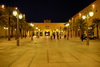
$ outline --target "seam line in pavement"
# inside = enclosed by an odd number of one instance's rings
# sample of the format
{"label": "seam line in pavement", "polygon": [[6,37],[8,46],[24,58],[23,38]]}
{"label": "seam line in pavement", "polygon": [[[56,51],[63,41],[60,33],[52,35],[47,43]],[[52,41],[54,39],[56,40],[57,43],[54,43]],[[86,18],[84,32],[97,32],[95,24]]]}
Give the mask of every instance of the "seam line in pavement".
{"label": "seam line in pavement", "polygon": [[17,57],[13,62],[8,65],[8,67],[9,67],[14,63],[22,56],[29,50],[27,50],[19,56],[18,55],[18,59]]}
{"label": "seam line in pavement", "polygon": [[38,49],[35,53],[35,55],[33,55],[32,59],[29,64],[28,67],[30,67],[31,64],[36,55],[38,51]]}
{"label": "seam line in pavement", "polygon": [[78,50],[77,49],[78,52],[87,57],[97,62],[98,63],[100,63],[100,62],[86,55]]}
{"label": "seam line in pavement", "polygon": [[49,53],[47,49],[47,61],[49,64]]}

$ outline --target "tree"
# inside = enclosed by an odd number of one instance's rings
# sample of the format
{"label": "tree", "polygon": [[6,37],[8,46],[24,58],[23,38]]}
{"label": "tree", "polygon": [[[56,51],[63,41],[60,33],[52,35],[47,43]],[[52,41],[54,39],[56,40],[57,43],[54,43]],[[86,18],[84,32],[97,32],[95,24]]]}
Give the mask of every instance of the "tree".
{"label": "tree", "polygon": [[12,18],[13,14],[12,16],[13,8],[14,7],[8,7],[10,6],[6,7],[5,12],[7,16],[8,14],[8,41],[12,40],[11,39],[10,34],[11,22]]}
{"label": "tree", "polygon": [[78,36],[78,32],[79,28],[77,23],[75,22],[73,26],[73,30],[75,31],[75,36]]}
{"label": "tree", "polygon": [[25,20],[22,24],[23,34],[22,34],[26,39],[26,34],[28,27],[28,25],[26,21]]}
{"label": "tree", "polygon": [[17,21],[16,17],[12,16],[14,17],[11,17],[11,18],[10,22],[11,20],[10,24],[11,30],[11,34],[10,34],[12,38],[14,35],[13,33],[15,32],[13,32],[16,28],[17,27],[16,24],[17,26],[16,22]]}
{"label": "tree", "polygon": [[9,42],[11,38],[10,37],[10,31],[11,25],[11,21],[13,21],[12,16],[13,7],[11,7],[7,6],[9,7],[5,7],[1,9],[0,10],[0,20],[2,21],[1,24],[2,22],[1,26],[2,24],[7,26],[8,28],[8,40]]}
{"label": "tree", "polygon": [[[0,8],[0,26],[6,28],[7,29],[7,24],[8,18],[6,17],[8,17],[5,13],[4,8]],[[7,31],[6,29],[5,32],[5,37],[7,37]]]}
{"label": "tree", "polygon": [[1,9],[0,7],[0,25],[3,26],[7,26],[7,22],[8,18],[6,17],[9,17],[5,14],[4,9]]}
{"label": "tree", "polygon": [[93,24],[94,22],[96,29],[97,27],[97,38],[99,38],[99,31],[100,19],[98,18],[94,18],[92,22]]}
{"label": "tree", "polygon": [[80,30],[80,35],[84,34],[84,32],[86,29],[86,27],[87,23],[82,19],[78,19],[76,22],[76,23],[78,26]]}

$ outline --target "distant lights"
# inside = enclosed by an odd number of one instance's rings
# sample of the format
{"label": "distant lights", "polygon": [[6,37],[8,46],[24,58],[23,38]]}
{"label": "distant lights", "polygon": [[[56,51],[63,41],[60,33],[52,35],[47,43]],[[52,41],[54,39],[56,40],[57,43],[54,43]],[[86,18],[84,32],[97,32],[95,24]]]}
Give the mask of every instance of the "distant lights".
{"label": "distant lights", "polygon": [[93,28],[92,27],[88,27],[89,30]]}
{"label": "distant lights", "polygon": [[68,21],[71,22],[71,20]]}
{"label": "distant lights", "polygon": [[67,23],[66,26],[69,26],[71,24]]}
{"label": "distant lights", "polygon": [[82,16],[83,19],[87,19],[86,18],[85,14],[84,16]]}
{"label": "distant lights", "polygon": [[2,8],[4,8],[4,5],[2,5]]}
{"label": "distant lights", "polygon": [[30,25],[33,26],[35,25],[31,23]]}
{"label": "distant lights", "polygon": [[94,8],[95,6],[93,3],[92,7]]}
{"label": "distant lights", "polygon": [[14,9],[19,9],[17,7]]}
{"label": "distant lights", "polygon": [[4,27],[4,29],[8,29],[8,27]]}
{"label": "distant lights", "polygon": [[79,16],[81,16],[81,13],[79,13]]}
{"label": "distant lights", "polygon": [[40,29],[37,30],[40,31]]}
{"label": "distant lights", "polygon": [[35,28],[38,29],[38,27]]}
{"label": "distant lights", "polygon": [[55,30],[52,31],[55,32]]}
{"label": "distant lights", "polygon": [[58,29],[55,30],[58,31]]}

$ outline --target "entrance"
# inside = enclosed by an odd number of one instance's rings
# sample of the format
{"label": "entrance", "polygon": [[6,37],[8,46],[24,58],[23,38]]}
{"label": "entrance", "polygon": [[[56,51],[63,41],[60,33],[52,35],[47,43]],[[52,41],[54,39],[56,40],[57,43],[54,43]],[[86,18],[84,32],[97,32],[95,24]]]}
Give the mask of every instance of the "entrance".
{"label": "entrance", "polygon": [[50,36],[50,32],[45,32],[45,36]]}
{"label": "entrance", "polygon": [[40,32],[40,36],[43,36],[43,32]]}

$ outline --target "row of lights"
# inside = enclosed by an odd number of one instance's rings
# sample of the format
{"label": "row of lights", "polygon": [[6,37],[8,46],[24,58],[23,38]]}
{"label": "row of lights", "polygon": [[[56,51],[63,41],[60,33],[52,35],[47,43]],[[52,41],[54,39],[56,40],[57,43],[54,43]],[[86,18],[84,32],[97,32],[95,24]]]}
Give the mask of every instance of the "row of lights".
{"label": "row of lights", "polygon": [[21,13],[20,15],[19,13],[19,16],[17,11],[13,11],[13,15],[16,16],[18,15],[18,18],[21,19],[23,18]]}
{"label": "row of lights", "polygon": [[[90,10],[89,15],[91,18],[94,14],[94,12],[92,11],[91,12]],[[88,18],[84,15],[81,17],[84,19]],[[79,13],[79,16],[81,16],[81,13]],[[71,22],[71,20],[68,21]],[[72,19],[73,19],[73,18],[72,17]]]}
{"label": "row of lights", "polygon": [[[16,16],[18,15],[18,11],[15,11],[18,10],[17,6],[15,9],[16,9],[14,12],[13,10],[13,15]],[[22,19],[23,18],[22,14],[19,14],[19,17],[17,18]],[[1,5],[1,9],[2,7],[4,10],[5,6],[6,5]]]}
{"label": "row of lights", "polygon": [[[91,11],[90,13],[89,11],[89,15],[91,18],[94,14],[95,13]],[[82,17],[84,19],[88,18],[88,16],[87,18],[84,14]]]}
{"label": "row of lights", "polygon": [[[91,12],[90,10],[89,15],[91,18],[94,14],[94,12],[92,11]],[[81,17],[84,19],[88,18],[84,15]],[[94,3],[92,6],[93,10],[95,7]],[[79,13],[79,17],[80,16],[83,14]],[[68,21],[71,22],[71,20]],[[73,18],[72,19],[73,21]]]}
{"label": "row of lights", "polygon": [[[33,27],[35,25],[31,23],[30,25]],[[39,31],[41,30],[37,28],[39,27],[34,28],[37,29]],[[58,29],[55,30],[58,31]]]}
{"label": "row of lights", "polygon": [[8,29],[8,27],[4,27],[4,29]]}
{"label": "row of lights", "polygon": [[[40,31],[40,30],[37,26],[35,29]],[[31,23],[30,25],[33,27],[34,27],[34,24]]]}
{"label": "row of lights", "polygon": [[[3,27],[3,29],[8,30],[8,27]],[[16,32],[16,29],[15,30]]]}
{"label": "row of lights", "polygon": [[[30,25],[33,27],[35,25],[31,23]],[[34,28],[39,31],[41,30],[37,28],[39,27]],[[55,30],[58,31],[58,29]]]}
{"label": "row of lights", "polygon": [[[83,15],[82,18],[83,19],[89,18],[90,15],[91,18],[94,14],[94,12],[92,11],[90,11],[87,17],[86,15]],[[94,3],[92,6],[93,10],[95,8],[95,7]],[[81,16],[81,12],[80,14],[79,12],[79,16]],[[69,26],[69,24],[66,24],[66,26]],[[93,28],[89,28],[87,29],[91,29]],[[71,20],[68,21],[71,22]],[[73,17],[72,20],[74,19]]]}

